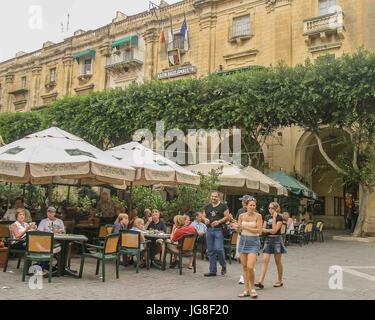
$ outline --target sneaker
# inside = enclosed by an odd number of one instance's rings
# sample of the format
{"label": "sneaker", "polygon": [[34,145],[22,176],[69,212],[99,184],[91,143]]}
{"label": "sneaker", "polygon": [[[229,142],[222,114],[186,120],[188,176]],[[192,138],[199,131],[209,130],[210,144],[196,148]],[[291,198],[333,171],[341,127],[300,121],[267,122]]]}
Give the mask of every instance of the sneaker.
{"label": "sneaker", "polygon": [[241,274],[240,280],[239,278],[238,284],[242,284],[240,285],[244,284],[244,279],[242,275]]}
{"label": "sneaker", "polygon": [[226,267],[223,267],[221,270],[221,275],[224,276],[226,275],[227,271]]}
{"label": "sneaker", "polygon": [[214,273],[208,272],[210,273],[205,273],[204,276],[207,277],[212,277],[217,275],[218,274]]}

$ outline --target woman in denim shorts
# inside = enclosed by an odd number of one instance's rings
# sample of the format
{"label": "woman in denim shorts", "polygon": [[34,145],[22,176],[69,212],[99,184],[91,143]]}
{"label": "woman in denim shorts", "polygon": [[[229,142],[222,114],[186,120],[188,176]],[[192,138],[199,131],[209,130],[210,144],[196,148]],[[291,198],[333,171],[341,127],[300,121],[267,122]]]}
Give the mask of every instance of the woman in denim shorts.
{"label": "woman in denim shorts", "polygon": [[287,251],[285,247],[281,233],[281,229],[283,222],[283,218],[280,212],[280,206],[277,202],[273,202],[269,204],[269,214],[265,216],[263,228],[263,234],[266,236],[263,251],[263,258],[261,270],[259,279],[258,283],[255,283],[255,286],[261,289],[264,288],[264,281],[271,255],[274,255],[275,262],[277,267],[278,275],[278,281],[272,286],[277,287],[283,287],[283,268],[281,260],[282,254],[285,254]]}

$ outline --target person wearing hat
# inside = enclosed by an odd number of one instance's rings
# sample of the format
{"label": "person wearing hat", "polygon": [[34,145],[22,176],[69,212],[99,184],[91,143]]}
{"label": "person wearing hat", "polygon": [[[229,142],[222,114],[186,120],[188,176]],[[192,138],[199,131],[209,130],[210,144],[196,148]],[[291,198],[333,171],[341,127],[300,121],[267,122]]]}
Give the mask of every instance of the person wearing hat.
{"label": "person wearing hat", "polygon": [[238,221],[239,216],[243,213],[247,212],[247,209],[246,204],[249,200],[253,199],[253,197],[249,195],[245,195],[239,198],[239,199],[242,203],[242,208],[240,208],[237,212],[236,217],[235,215],[235,220]]}
{"label": "person wearing hat", "polygon": [[[48,232],[52,232],[56,234],[60,234],[65,233],[65,227],[63,221],[60,219],[56,218],[56,210],[54,207],[50,206],[47,210],[47,218],[41,220],[38,226],[38,231]],[[43,275],[46,276],[48,275],[49,263],[47,262],[40,262],[39,264],[41,267],[43,271]],[[54,243],[54,247],[53,252],[55,254],[60,252],[61,248],[60,244],[56,243]],[[57,265],[53,266],[53,270],[57,270]]]}
{"label": "person wearing hat", "polygon": [[56,233],[59,234],[65,233],[65,227],[63,221],[60,219],[56,218],[56,209],[53,207],[48,207],[47,212],[47,218],[43,219],[39,224],[38,229],[39,231],[50,232]]}

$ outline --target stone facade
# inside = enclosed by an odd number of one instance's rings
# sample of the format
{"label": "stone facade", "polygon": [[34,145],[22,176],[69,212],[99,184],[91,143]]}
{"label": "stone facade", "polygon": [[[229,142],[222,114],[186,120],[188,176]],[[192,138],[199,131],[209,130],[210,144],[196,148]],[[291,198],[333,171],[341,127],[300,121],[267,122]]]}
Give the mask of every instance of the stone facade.
{"label": "stone facade", "polygon": [[[272,66],[282,60],[290,65],[302,63],[308,58],[314,60],[322,54],[331,54],[337,57],[343,54],[353,52],[361,46],[375,51],[375,34],[371,26],[375,26],[375,0],[185,0],[169,6],[163,1],[158,9],[131,16],[119,12],[110,24],[95,30],[86,32],[79,30],[71,37],[58,44],[46,42],[40,50],[29,54],[20,53],[13,59],[0,63],[0,111],[21,111],[41,107],[58,98],[65,96],[86,94],[90,91],[116,87],[125,87],[131,83],[153,78],[165,81],[187,77],[201,77],[216,72],[224,72],[251,66]],[[265,158],[271,170],[281,168],[289,172],[295,171],[309,178],[313,187],[325,200],[325,215],[337,226],[342,225],[343,218],[334,216],[340,212],[340,204],[343,200],[343,189],[338,181],[330,183],[336,179],[334,172],[325,172],[324,176],[310,176],[311,169],[323,161],[314,146],[314,140],[300,128],[289,128],[283,130],[276,138],[270,139],[264,149]],[[189,34],[188,44],[181,36],[180,31],[185,18]],[[375,205],[375,197],[371,197],[369,209]],[[169,41],[172,31],[175,36],[175,42]]]}

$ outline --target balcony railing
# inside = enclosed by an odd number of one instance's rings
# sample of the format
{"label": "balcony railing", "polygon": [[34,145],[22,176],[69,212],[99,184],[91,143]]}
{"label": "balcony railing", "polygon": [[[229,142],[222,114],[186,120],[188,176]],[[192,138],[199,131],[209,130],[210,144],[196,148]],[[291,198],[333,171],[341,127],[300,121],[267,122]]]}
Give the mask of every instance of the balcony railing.
{"label": "balcony railing", "polygon": [[230,31],[229,36],[229,40],[232,41],[236,41],[237,39],[244,40],[248,39],[252,37],[252,34],[250,24],[243,24],[245,25],[241,25],[233,26]]}
{"label": "balcony railing", "polygon": [[143,59],[144,61],[143,53],[138,50],[132,49],[133,50],[129,50],[114,52],[111,57],[108,58],[106,68],[109,69],[120,67],[127,67],[138,66],[143,65]]}
{"label": "balcony railing", "polygon": [[342,33],[344,26],[344,12],[335,12],[333,13],[324,15],[304,20],[304,36],[308,36],[316,34],[319,34],[323,32],[335,32]]}
{"label": "balcony railing", "polygon": [[27,81],[25,82],[18,82],[14,84],[12,90],[8,93],[14,95],[25,94],[29,91],[28,88],[29,83]]}

